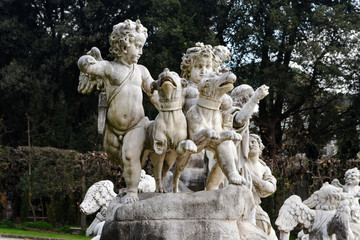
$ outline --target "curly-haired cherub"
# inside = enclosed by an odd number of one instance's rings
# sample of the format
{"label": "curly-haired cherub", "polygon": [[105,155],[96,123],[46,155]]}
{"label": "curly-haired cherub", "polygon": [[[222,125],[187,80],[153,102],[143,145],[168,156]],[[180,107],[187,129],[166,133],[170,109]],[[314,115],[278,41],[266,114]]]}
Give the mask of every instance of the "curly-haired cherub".
{"label": "curly-haired cherub", "polygon": [[78,90],[81,93],[87,93],[91,92],[96,84],[90,82],[100,78],[103,82],[105,91],[107,96],[107,103],[108,107],[106,117],[106,126],[104,140],[104,145],[107,155],[110,160],[123,166],[126,181],[127,191],[127,195],[121,199],[123,203],[130,203],[138,200],[137,194],[141,171],[141,155],[143,148],[145,137],[145,124],[148,120],[145,116],[144,109],[142,103],[143,99],[142,90],[147,94],[156,106],[156,93],[152,94],[150,86],[153,80],[147,68],[136,63],[142,54],[142,50],[147,37],[147,30],[138,20],[134,22],[130,20],[126,20],[114,26],[110,38],[110,53],[114,56],[114,61],[108,61],[89,55],[82,56],[78,61],[78,66],[81,72],[95,77],[84,78],[90,81],[86,84],[83,78]]}
{"label": "curly-haired cherub", "polygon": [[[182,77],[188,80],[188,87],[186,88],[185,99],[185,104],[183,108],[185,113],[190,109],[190,107],[196,104],[199,94],[197,86],[205,75],[209,73],[217,73],[220,71],[227,71],[227,69],[221,69],[222,64],[227,61],[230,60],[231,54],[228,48],[220,45],[213,47],[210,45],[205,45],[201,42],[197,42],[195,47],[187,49],[186,54],[183,56],[181,64],[181,77]],[[225,97],[230,98],[226,94]]]}

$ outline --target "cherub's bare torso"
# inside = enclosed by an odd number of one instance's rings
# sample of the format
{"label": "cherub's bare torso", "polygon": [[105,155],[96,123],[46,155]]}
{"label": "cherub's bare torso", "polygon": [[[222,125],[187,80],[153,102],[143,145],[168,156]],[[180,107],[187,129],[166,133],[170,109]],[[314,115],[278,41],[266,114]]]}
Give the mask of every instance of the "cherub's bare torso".
{"label": "cherub's bare torso", "polygon": [[[107,120],[108,122],[114,130],[125,131],[132,127],[142,120],[145,116],[142,104],[143,97],[142,92],[142,76],[141,69],[136,65],[129,68],[126,66],[120,65],[115,62],[111,63],[113,71],[109,75],[109,81],[105,82],[108,101],[108,105]],[[118,87],[122,88],[119,92],[115,92]]]}

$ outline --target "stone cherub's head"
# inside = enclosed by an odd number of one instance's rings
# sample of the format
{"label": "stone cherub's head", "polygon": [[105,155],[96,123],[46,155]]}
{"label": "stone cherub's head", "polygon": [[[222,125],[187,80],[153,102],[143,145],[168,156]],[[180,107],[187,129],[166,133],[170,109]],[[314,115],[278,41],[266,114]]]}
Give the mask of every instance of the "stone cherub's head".
{"label": "stone cherub's head", "polygon": [[219,72],[221,65],[226,61],[230,60],[231,54],[227,47],[221,45],[213,47],[210,45],[205,45],[201,42],[197,42],[195,47],[189,48],[186,52],[182,59],[181,66],[180,65],[182,72],[180,76],[197,84],[198,84],[205,75],[212,72],[216,73]]}
{"label": "stone cherub's head", "polygon": [[244,106],[246,102],[250,100],[250,98],[254,95],[254,91],[252,87],[251,86],[246,84],[242,84],[234,88],[231,93],[231,97],[233,101],[233,104],[234,106],[242,108]]}
{"label": "stone cherub's head", "polygon": [[[122,58],[128,53],[128,49],[131,44],[136,44],[136,42],[140,40],[141,43],[144,44],[147,37],[148,37],[147,30],[141,23],[139,19],[134,22],[128,19],[123,22],[121,22],[113,26],[113,30],[110,37],[109,41],[111,46],[109,50],[112,55],[117,59]],[[134,46],[138,48],[141,47],[141,52],[143,46]]]}
{"label": "stone cherub's head", "polygon": [[250,134],[249,137],[249,155],[256,154],[258,154],[258,156],[261,156],[263,151],[265,147],[259,135],[255,134]]}

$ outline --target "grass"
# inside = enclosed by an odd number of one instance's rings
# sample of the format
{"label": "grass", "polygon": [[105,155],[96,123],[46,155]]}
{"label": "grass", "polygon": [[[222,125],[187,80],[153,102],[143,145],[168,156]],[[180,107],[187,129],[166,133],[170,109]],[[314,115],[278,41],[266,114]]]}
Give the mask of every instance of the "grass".
{"label": "grass", "polygon": [[52,238],[63,239],[67,239],[84,240],[91,239],[91,237],[79,236],[80,235],[62,234],[53,233],[45,232],[35,231],[16,229],[0,228],[0,235],[3,234],[11,235],[26,236],[37,237]]}

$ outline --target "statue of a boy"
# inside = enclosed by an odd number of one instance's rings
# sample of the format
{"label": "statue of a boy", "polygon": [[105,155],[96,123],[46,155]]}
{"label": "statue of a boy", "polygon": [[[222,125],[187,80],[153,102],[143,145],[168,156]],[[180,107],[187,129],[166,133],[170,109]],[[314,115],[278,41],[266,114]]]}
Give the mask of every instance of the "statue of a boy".
{"label": "statue of a boy", "polygon": [[[154,81],[146,67],[137,64],[138,60],[142,54],[142,49],[145,43],[147,36],[147,30],[138,20],[134,22],[130,20],[126,20],[113,27],[113,31],[110,37],[110,53],[114,56],[114,61],[107,61],[88,55],[81,56],[78,62],[78,66],[81,72],[95,77],[88,77],[88,82],[98,77],[102,78],[107,97],[107,102],[108,108],[106,118],[106,126],[104,140],[104,145],[107,155],[110,160],[123,166],[127,189],[127,194],[122,200],[123,203],[129,203],[139,200],[137,195],[141,172],[141,163],[140,161],[145,138],[145,124],[148,120],[145,116],[144,109],[142,103],[143,99],[142,90],[149,96],[152,101],[155,101],[156,95],[151,94],[150,84]],[[84,93],[91,92],[93,88],[88,88],[87,85],[82,83],[83,88],[79,86],[79,92]]]}

